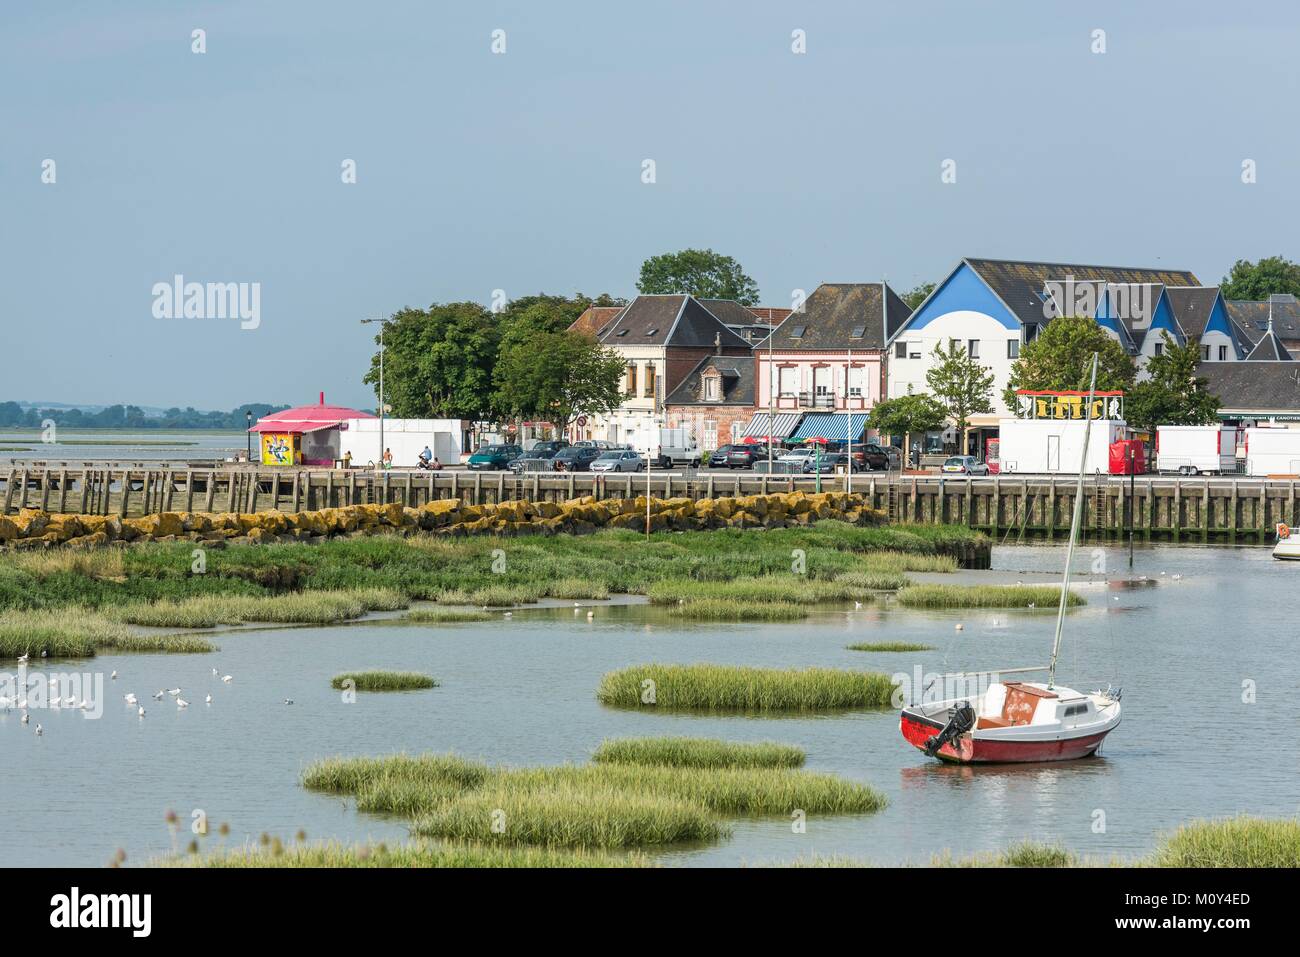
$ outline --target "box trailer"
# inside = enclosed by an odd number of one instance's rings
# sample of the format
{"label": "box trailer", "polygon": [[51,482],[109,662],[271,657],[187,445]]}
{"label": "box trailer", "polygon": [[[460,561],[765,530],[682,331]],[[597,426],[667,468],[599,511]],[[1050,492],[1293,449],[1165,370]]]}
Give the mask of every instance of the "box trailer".
{"label": "box trailer", "polygon": [[[1082,456],[1086,422],[1082,420],[1032,419],[1009,418],[1000,420],[998,450],[1000,474],[1077,474]],[[1092,423],[1085,472],[1110,474],[1110,446],[1124,437],[1127,423],[1117,419],[1094,419]]]}
{"label": "box trailer", "polygon": [[679,464],[695,467],[699,466],[704,454],[691,429],[685,427],[661,428],[652,433],[656,441],[649,448],[644,441],[635,440],[633,447],[644,456],[648,457],[652,465],[657,468],[669,468]]}
{"label": "box trailer", "polygon": [[1230,426],[1220,425],[1174,426],[1160,425],[1156,432],[1156,472],[1188,475],[1207,473],[1218,474],[1236,472],[1237,428]]}
{"label": "box trailer", "polygon": [[464,428],[460,420],[406,419],[386,418],[383,423],[382,447],[380,437],[380,419],[346,419],[340,430],[340,453],[350,450],[354,467],[381,461],[385,447],[392,450],[392,463],[397,468],[414,467],[421,452],[427,446],[442,465],[459,464],[465,438],[463,434]]}
{"label": "box trailer", "polygon": [[1300,475],[1300,431],[1286,428],[1265,428],[1254,427],[1245,429],[1245,473],[1251,476],[1287,475]]}

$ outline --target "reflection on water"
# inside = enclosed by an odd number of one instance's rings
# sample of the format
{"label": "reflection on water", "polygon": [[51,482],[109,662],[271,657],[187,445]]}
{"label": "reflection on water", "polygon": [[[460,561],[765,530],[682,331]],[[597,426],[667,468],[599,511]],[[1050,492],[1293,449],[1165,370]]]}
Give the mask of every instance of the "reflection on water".
{"label": "reflection on water", "polygon": [[[243,631],[221,636],[216,655],[100,657],[77,670],[118,671],[102,720],[85,720],[76,710],[44,715],[23,727],[16,712],[0,715],[0,745],[6,757],[0,794],[0,837],[8,864],[102,864],[121,846],[134,863],[171,847],[162,815],[173,808],[185,821],[196,807],[231,826],[233,843],[266,831],[286,838],[302,827],[313,838],[401,840],[404,823],[357,813],[347,801],[305,792],[296,783],[303,765],[324,755],[433,750],[517,766],[585,761],[604,737],[673,734],[790,742],[808,750],[808,767],[867,782],[887,793],[891,806],[875,816],[810,817],[803,835],[782,818],[738,821],[728,842],[664,853],[664,862],[684,865],[776,862],[816,853],[846,855],[884,863],[996,850],[1022,838],[1058,843],[1097,858],[1141,855],[1165,831],[1190,818],[1240,813],[1293,815],[1299,778],[1293,759],[1278,757],[1279,732],[1291,727],[1299,675],[1293,626],[1272,611],[1295,591],[1296,566],[1271,561],[1267,549],[1185,548],[1139,549],[1134,570],[1155,582],[1139,588],[1084,586],[1089,605],[1070,613],[1059,677],[1075,687],[1124,686],[1125,719],[1098,759],[1061,764],[969,768],[940,764],[903,745],[894,713],[881,711],[765,719],[610,710],[593,700],[602,673],[634,663],[706,661],[776,667],[823,666],[905,672],[1044,664],[1054,623],[1050,611],[912,611],[889,602],[821,614],[797,624],[687,625],[645,606],[590,607],[516,611],[512,619],[466,625],[401,627],[377,622],[341,627]],[[364,666],[418,670],[437,675],[443,687],[411,694],[364,695],[352,706],[328,687],[331,675]],[[1063,547],[1003,547],[993,557],[1000,574],[1059,569]],[[883,640],[920,642],[936,648],[924,653],[857,653],[847,643]],[[156,690],[178,687],[191,707],[151,699]],[[148,710],[143,720],[121,698],[134,691]],[[1127,575],[1126,549],[1105,557]],[[235,678],[228,686],[210,674],[213,666]]]}

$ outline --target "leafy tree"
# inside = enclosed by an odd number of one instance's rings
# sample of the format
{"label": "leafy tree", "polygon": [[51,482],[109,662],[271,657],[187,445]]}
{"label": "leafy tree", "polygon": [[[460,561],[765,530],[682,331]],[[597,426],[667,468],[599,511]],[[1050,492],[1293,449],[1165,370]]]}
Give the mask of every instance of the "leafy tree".
{"label": "leafy tree", "polygon": [[1261,258],[1255,263],[1245,260],[1238,260],[1220,284],[1221,295],[1226,299],[1255,300],[1266,300],[1271,294],[1278,293],[1300,296],[1300,265],[1281,256]]}
{"label": "leafy tree", "polygon": [[577,416],[613,412],[623,401],[622,384],[626,366],[625,359],[614,350],[605,348],[579,333],[561,332],[537,332],[503,344],[494,373],[496,407],[507,415],[549,421],[560,435]]}
{"label": "leafy tree", "polygon": [[992,393],[994,372],[969,356],[966,348],[951,339],[946,350],[942,344],[936,345],[933,353],[935,361],[926,372],[926,381],[934,396],[946,406],[948,414],[961,436],[963,449],[971,415],[993,413]]}
{"label": "leafy tree", "polygon": [[[396,417],[478,419],[492,417],[493,371],[501,338],[500,318],[475,302],[435,304],[426,309],[402,309],[386,325],[383,333],[385,398]],[[379,335],[375,335],[376,352],[362,381],[374,385],[378,397],[379,365]]]}
{"label": "leafy tree", "polygon": [[934,282],[923,282],[901,296],[903,300],[913,311],[932,293],[936,286]]}
{"label": "leafy tree", "polygon": [[648,258],[642,265],[637,288],[642,294],[689,294],[699,298],[731,299],[746,305],[755,305],[759,298],[759,290],[753,279],[746,275],[737,260],[708,250],[687,249]]}
{"label": "leafy tree", "polygon": [[1049,322],[1037,339],[1022,348],[1020,356],[1012,365],[1003,399],[1008,408],[1016,409],[1016,389],[1055,391],[1087,390],[1089,386],[1093,353],[1099,354],[1096,390],[1130,390],[1137,372],[1133,360],[1116,339],[1090,317],[1060,317]]}
{"label": "leafy tree", "polygon": [[504,326],[511,328],[519,318],[528,317],[533,328],[545,327],[547,331],[561,331],[567,328],[590,306],[620,306],[626,304],[626,300],[614,297],[607,293],[603,293],[593,299],[580,293],[570,297],[539,293],[510,301],[501,314]]}
{"label": "leafy tree", "polygon": [[868,418],[869,425],[883,435],[889,436],[904,435],[905,454],[910,447],[911,435],[941,430],[949,417],[944,405],[926,393],[905,395],[892,399],[882,400],[873,407]]}
{"label": "leafy tree", "polygon": [[1193,338],[1180,347],[1167,333],[1163,333],[1164,352],[1149,359],[1145,370],[1149,377],[1132,388],[1126,397],[1125,414],[1129,424],[1140,430],[1154,432],[1158,425],[1201,425],[1217,423],[1220,401],[1217,396],[1207,391],[1208,379],[1196,376],[1200,353],[1199,341]]}

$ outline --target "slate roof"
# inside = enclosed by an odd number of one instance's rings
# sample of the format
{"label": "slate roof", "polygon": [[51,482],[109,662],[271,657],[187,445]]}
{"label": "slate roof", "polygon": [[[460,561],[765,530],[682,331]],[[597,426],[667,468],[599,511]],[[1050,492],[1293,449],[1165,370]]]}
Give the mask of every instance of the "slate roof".
{"label": "slate roof", "polygon": [[[702,407],[721,406],[741,406],[752,407],[755,401],[754,362],[749,356],[739,356],[713,355],[702,360],[665,399],[665,406],[682,405],[697,405]],[[717,369],[721,374],[722,396],[720,400],[701,400],[703,373],[709,369]]]}
{"label": "slate roof", "polygon": [[568,331],[577,332],[594,337],[598,337],[600,333],[618,313],[622,310],[622,306],[590,306],[568,327]]}
{"label": "slate roof", "polygon": [[[891,335],[900,329],[911,313],[911,308],[889,287],[881,283],[823,283],[805,301],[803,311],[791,313],[772,333],[770,343],[766,338],[754,346],[755,350],[798,351],[842,351],[850,349],[881,350]],[[861,336],[853,336],[854,331],[861,331]]]}
{"label": "slate roof", "polygon": [[1042,294],[1047,281],[1064,281],[1067,276],[1079,281],[1097,281],[1121,284],[1145,284],[1171,286],[1201,286],[1200,282],[1191,271],[1142,268],[968,258],[962,261],[970,266],[1023,323],[1045,323]]}
{"label": "slate roof", "polygon": [[[1224,300],[1229,317],[1249,344],[1256,343],[1263,335],[1268,323],[1270,305],[1269,301]],[[1272,315],[1274,331],[1280,339],[1291,341],[1300,340],[1300,303],[1291,297],[1272,302]]]}
{"label": "slate roof", "polygon": [[734,300],[716,299],[699,299],[698,302],[711,312],[715,317],[728,326],[749,326],[759,324],[756,315],[747,307]]}
{"label": "slate roof", "polygon": [[599,336],[599,341],[606,346],[639,345],[696,347],[713,347],[719,342],[722,347],[749,348],[751,344],[731,330],[698,301],[687,295],[641,295],[620,311]]}
{"label": "slate roof", "polygon": [[[1119,322],[1123,331],[1122,342],[1132,354],[1139,351],[1165,287],[1161,284],[1149,283],[1117,283],[1100,280],[1073,280],[1073,289],[1068,284],[1071,280],[1068,275],[1054,276],[1045,281],[1045,288],[1049,282],[1052,295],[1073,294],[1075,299],[1072,304],[1052,298],[1049,310],[1053,317],[1078,312],[1080,302],[1088,294],[1083,290],[1090,289],[1094,310]],[[1036,322],[1048,321],[1041,308]]]}
{"label": "slate roof", "polygon": [[1206,390],[1220,397],[1222,410],[1247,412],[1300,411],[1300,362],[1291,361],[1257,360],[1259,361],[1201,362],[1197,368],[1197,375],[1207,380]]}
{"label": "slate roof", "polygon": [[1203,335],[1218,295],[1218,287],[1166,287],[1166,293],[1175,318],[1185,337],[1199,337]]}
{"label": "slate roof", "polygon": [[1293,358],[1279,340],[1273,328],[1269,327],[1246,357],[1248,361],[1289,361]]}

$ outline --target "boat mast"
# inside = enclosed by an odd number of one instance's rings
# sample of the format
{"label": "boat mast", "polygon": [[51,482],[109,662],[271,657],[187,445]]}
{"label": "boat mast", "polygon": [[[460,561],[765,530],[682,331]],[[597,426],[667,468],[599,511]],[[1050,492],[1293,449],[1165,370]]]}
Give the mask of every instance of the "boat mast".
{"label": "boat mast", "polygon": [[1095,393],[1098,360],[1099,354],[1094,353],[1091,371],[1091,378],[1087,404],[1084,409],[1085,432],[1075,497],[1072,521],[1063,575],[1053,647],[1049,667],[1047,687],[1050,691],[1054,686],[1055,672],[1060,648],[1064,619],[1069,591],[1071,564],[1082,515],[1083,491],[1090,435],[1092,411]]}

